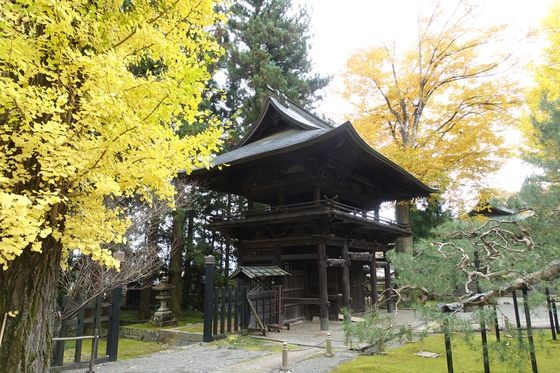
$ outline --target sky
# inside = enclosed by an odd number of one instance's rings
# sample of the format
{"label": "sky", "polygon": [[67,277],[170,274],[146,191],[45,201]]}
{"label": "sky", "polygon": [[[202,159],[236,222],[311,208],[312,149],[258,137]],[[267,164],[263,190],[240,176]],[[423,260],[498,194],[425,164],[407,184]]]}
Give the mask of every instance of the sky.
{"label": "sky", "polygon": [[[310,56],[317,72],[334,77],[332,81],[325,91],[325,98],[317,108],[318,112],[327,116],[339,123],[343,121],[345,114],[349,108],[340,94],[343,88],[341,75],[344,71],[346,61],[353,51],[374,46],[381,41],[386,42],[396,41],[397,44],[404,45],[415,38],[416,19],[421,8],[429,9],[429,1],[413,0],[293,0],[294,3],[306,6],[311,12],[311,49]],[[544,44],[535,41],[522,43],[520,38],[538,27],[540,21],[553,0],[474,0],[480,8],[480,25],[508,24],[508,42],[518,54],[521,61],[528,64],[536,57]],[[489,177],[491,186],[511,192],[519,190],[524,179],[531,171],[530,167],[517,159],[509,159],[498,173]],[[514,146],[521,136],[516,133],[509,133],[509,140]],[[531,74],[527,68],[521,78],[528,85],[531,81]],[[442,0],[444,5],[455,2]]]}

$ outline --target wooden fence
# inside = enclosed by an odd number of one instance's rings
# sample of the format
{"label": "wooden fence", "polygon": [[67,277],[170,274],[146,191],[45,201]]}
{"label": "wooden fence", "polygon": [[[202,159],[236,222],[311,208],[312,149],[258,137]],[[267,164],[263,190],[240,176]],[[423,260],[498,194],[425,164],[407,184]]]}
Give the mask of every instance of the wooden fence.
{"label": "wooden fence", "polygon": [[[526,338],[527,341],[532,373],[538,373],[537,360],[535,350],[535,344],[533,336],[533,330],[530,307],[528,297],[529,288],[523,288],[521,292],[523,299],[523,311],[520,313],[516,290],[511,293],[512,297],[515,320],[515,336],[511,335],[508,337],[513,337],[518,339],[521,346]],[[480,330],[482,346],[483,368],[483,372],[490,373],[490,360],[487,333],[487,322],[492,322],[497,342],[501,341],[500,326],[498,320],[497,307],[494,305],[491,313],[493,320],[487,320],[482,316],[480,319]],[[549,288],[545,288],[546,304],[551,334],[553,340],[557,340],[557,334],[560,333],[560,325],[558,319],[556,304],[558,300],[557,296],[550,294]],[[451,340],[452,334],[447,321],[444,321],[444,333],[447,367],[448,373],[453,373],[454,371]],[[521,323],[522,313],[524,314],[525,322],[523,327]],[[443,312],[452,312],[452,310],[447,310],[443,309]],[[482,309],[483,305],[478,307]]]}
{"label": "wooden fence", "polygon": [[[63,320],[60,329],[58,337],[55,340],[55,344],[51,366],[51,371],[58,371],[82,368],[86,367],[92,363],[97,364],[110,361],[116,361],[118,354],[119,325],[120,321],[120,306],[122,289],[120,287],[114,289],[111,293],[106,296],[100,295],[94,301],[80,308],[76,316],[70,319]],[[64,355],[66,344],[69,340],[74,340],[73,362],[64,364]],[[102,357],[98,353],[95,333],[100,333],[99,338],[103,339],[106,338],[106,350]],[[92,338],[91,351],[85,351],[88,357],[87,361],[82,361],[83,340]],[[67,303],[68,299],[63,299],[63,306]]]}
{"label": "wooden fence", "polygon": [[248,318],[249,314],[247,306],[247,293],[246,288],[220,287],[215,287],[213,292],[212,307],[212,338],[221,338],[226,334],[246,329],[248,325]]}

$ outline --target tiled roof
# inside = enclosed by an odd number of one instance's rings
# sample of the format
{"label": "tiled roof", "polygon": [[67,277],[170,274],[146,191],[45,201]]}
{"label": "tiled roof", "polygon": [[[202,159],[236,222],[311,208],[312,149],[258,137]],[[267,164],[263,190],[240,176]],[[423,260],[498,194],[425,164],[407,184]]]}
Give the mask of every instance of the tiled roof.
{"label": "tiled roof", "polygon": [[284,270],[277,266],[241,266],[230,275],[231,279],[238,277],[241,273],[251,279],[258,278],[269,277],[288,276],[292,274]]}

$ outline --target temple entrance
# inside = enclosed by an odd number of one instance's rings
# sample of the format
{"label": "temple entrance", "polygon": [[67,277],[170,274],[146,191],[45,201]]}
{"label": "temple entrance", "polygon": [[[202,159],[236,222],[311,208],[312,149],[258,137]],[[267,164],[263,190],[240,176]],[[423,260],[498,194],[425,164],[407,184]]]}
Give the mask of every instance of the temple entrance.
{"label": "temple entrance", "polygon": [[[283,97],[269,97],[257,122],[232,150],[216,157],[213,161],[214,167],[195,170],[186,178],[213,190],[243,196],[248,200],[243,210],[211,217],[209,227],[229,238],[237,248],[239,266],[276,266],[291,274],[274,285],[283,285],[276,301],[258,299],[265,296],[265,289],[256,289],[253,297],[256,316],[260,314],[265,321],[294,320],[319,316],[321,330],[329,330],[329,319],[337,319],[341,308],[346,307],[359,312],[364,310],[365,265],[375,267],[375,254],[391,249],[395,239],[412,235],[409,227],[379,216],[379,209],[382,202],[407,200],[428,195],[435,191],[367,145],[349,122],[335,126]],[[377,299],[375,276],[370,278],[371,300]]]}

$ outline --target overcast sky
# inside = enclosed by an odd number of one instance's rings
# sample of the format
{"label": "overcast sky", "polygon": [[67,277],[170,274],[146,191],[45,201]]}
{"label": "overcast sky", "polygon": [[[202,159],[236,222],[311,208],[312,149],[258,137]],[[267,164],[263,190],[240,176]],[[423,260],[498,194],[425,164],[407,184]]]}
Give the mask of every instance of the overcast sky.
{"label": "overcast sky", "polygon": [[[334,79],[326,91],[326,100],[318,107],[319,112],[328,116],[338,122],[342,122],[348,108],[339,94],[342,88],[340,75],[344,70],[345,63],[350,54],[356,49],[372,47],[381,41],[388,42],[395,40],[400,44],[405,44],[415,37],[416,19],[422,7],[427,8],[430,1],[411,0],[292,0],[297,4],[303,4],[310,10],[312,39],[311,57],[315,65],[316,71],[326,75],[332,75]],[[538,27],[540,19],[544,16],[552,0],[480,0],[475,2],[480,6],[480,24],[508,24],[510,31],[510,43],[518,43],[515,48],[524,62],[530,62],[531,57],[536,55],[542,46],[534,42],[530,44],[518,42],[520,36]],[[507,162],[499,173],[491,178],[493,186],[512,192],[519,189],[528,171],[528,167],[518,160],[514,159]],[[443,5],[454,2],[442,0]],[[530,81],[530,74],[527,70],[527,81]]]}

